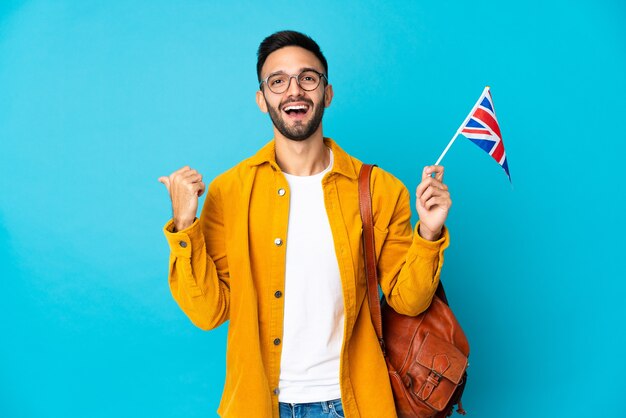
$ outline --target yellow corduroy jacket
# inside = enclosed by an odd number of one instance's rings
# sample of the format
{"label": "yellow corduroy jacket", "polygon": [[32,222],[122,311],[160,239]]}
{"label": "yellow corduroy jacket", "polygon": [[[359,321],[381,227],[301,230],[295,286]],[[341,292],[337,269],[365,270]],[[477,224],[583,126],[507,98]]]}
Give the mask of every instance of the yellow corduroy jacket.
{"label": "yellow corduroy jacket", "polygon": [[[200,218],[185,230],[173,232],[173,222],[169,220],[164,229],[170,248],[169,283],[174,299],[195,325],[207,331],[229,320],[226,362],[226,378],[218,415],[229,418],[279,417],[278,393],[283,327],[284,293],[286,241],[290,196],[288,184],[275,159],[275,145],[273,139],[256,154],[215,178],[210,185]],[[376,418],[397,417],[385,362],[371,320],[366,291],[357,180],[362,163],[345,152],[331,139],[325,137],[324,142],[334,152],[334,165],[322,180],[325,202],[341,278],[344,302],[344,339],[341,350],[340,371],[341,397],[346,418]],[[400,181],[382,169],[375,168],[371,180],[376,247],[380,286],[390,306],[401,314],[416,315],[428,308],[437,286],[449,237],[445,226],[440,240],[432,242],[421,238],[410,222],[411,210],[409,192]]]}

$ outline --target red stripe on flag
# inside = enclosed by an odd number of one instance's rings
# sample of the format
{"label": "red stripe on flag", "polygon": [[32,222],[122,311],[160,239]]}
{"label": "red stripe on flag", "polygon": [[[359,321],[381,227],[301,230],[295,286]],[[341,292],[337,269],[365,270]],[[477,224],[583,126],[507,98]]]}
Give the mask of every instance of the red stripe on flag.
{"label": "red stripe on flag", "polygon": [[467,129],[467,128],[462,130],[462,133],[479,134],[484,134],[489,135],[491,134],[488,130],[484,129]]}
{"label": "red stripe on flag", "polygon": [[477,108],[473,116],[474,116],[487,124],[492,131],[501,139],[502,139],[498,123],[488,112],[481,108]]}
{"label": "red stripe on flag", "polygon": [[492,157],[499,163],[503,154],[504,154],[504,149],[503,142],[504,141],[500,140],[497,145],[495,149],[492,154]]}

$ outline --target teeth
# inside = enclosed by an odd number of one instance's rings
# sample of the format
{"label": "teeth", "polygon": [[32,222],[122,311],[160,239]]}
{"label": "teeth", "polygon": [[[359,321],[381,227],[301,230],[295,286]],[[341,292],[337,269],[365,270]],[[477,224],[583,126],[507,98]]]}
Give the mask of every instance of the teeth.
{"label": "teeth", "polygon": [[288,106],[284,108],[285,111],[296,110],[306,110],[307,108],[307,106],[302,105],[298,105],[296,106]]}

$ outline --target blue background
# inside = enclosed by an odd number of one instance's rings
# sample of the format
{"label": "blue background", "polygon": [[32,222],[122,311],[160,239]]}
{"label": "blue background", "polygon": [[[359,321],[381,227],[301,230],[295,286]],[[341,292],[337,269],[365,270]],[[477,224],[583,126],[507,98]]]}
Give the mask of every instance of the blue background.
{"label": "blue background", "polygon": [[443,161],[454,203],[448,221],[452,236],[443,275],[450,301],[471,342],[470,379],[463,402],[473,417],[623,417],[626,388],[624,259],[623,174],[626,54],[626,7],[622,1],[429,2],[317,1],[311,4],[292,2],[112,1],[0,1],[0,417],[214,417],[223,387],[226,325],[207,333],[195,328],[175,305],[167,285],[168,248],[161,229],[170,215],[168,196],[157,178],[189,163],[210,179],[250,155],[272,138],[271,122],[254,103],[256,48],[265,35],[286,28],[304,31],[318,41],[328,59],[335,98],[324,119],[324,132],[357,158],[380,165],[404,181],[413,196],[423,166],[434,162],[485,86],[490,84],[509,159],[513,188],[496,162],[469,141],[460,137]]}

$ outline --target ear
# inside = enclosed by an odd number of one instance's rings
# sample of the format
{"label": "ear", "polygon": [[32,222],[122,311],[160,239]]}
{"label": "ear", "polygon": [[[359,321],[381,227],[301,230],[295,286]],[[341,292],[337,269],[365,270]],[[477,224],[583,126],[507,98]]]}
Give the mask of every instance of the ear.
{"label": "ear", "polygon": [[324,105],[327,109],[329,107],[332,101],[334,95],[332,85],[328,84],[325,88]]}
{"label": "ear", "polygon": [[256,102],[260,110],[264,113],[268,113],[267,104],[265,100],[264,95],[262,90],[258,90],[256,93]]}

